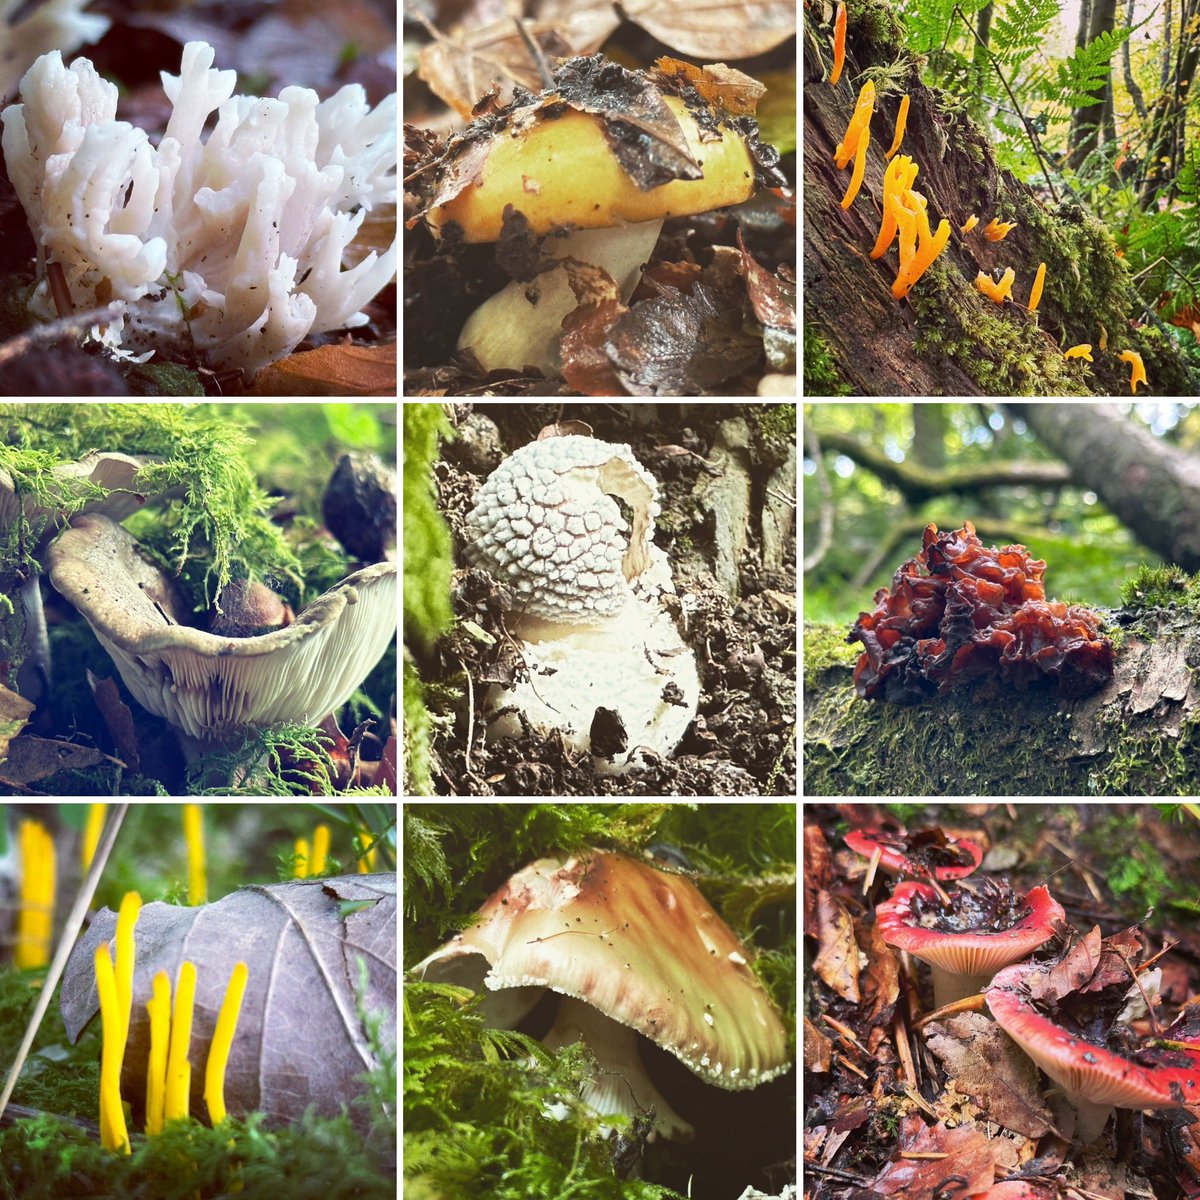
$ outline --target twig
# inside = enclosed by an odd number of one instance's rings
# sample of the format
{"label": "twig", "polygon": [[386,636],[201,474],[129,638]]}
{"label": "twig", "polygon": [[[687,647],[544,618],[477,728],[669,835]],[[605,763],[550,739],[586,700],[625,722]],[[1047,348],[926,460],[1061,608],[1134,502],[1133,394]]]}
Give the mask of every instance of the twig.
{"label": "twig", "polygon": [[41,1023],[48,1009],[97,887],[121,826],[130,806],[126,803],[115,807],[107,824],[87,875],[81,886],[61,934],[57,949],[39,993],[37,1003],[27,1025],[23,1039],[0,1096],[0,1118],[2,1118]]}
{"label": "twig", "polygon": [[869,1053],[859,1041],[853,1031],[843,1023],[825,1014],[821,1014],[821,1020],[831,1027],[841,1039],[849,1044],[864,1055],[870,1057]]}
{"label": "twig", "polygon": [[833,495],[832,486],[825,468],[820,442],[810,420],[804,423],[806,449],[814,464],[816,481],[820,498],[818,540],[816,547],[803,561],[803,572],[809,572],[820,564],[832,546],[834,529]]}
{"label": "twig", "polygon": [[918,1083],[915,1066],[909,1045],[907,1029],[902,1015],[898,1009],[895,1013],[892,1027],[897,1053],[907,1085],[913,1089],[917,1089]]}
{"label": "twig", "polygon": [[53,343],[68,335],[76,335],[86,331],[91,325],[107,322],[122,316],[125,311],[125,302],[117,301],[100,308],[70,315],[29,330],[0,345],[0,365],[23,355],[43,343]]}
{"label": "twig", "polygon": [[866,1177],[839,1169],[820,1165],[805,1160],[804,1165],[805,1172],[813,1172],[830,1176],[848,1182],[866,1186],[871,1181]]}
{"label": "twig", "polygon": [[540,46],[527,30],[524,22],[520,17],[514,18],[518,31],[536,66],[545,90],[551,89],[554,85],[553,77]]}
{"label": "twig", "polygon": [[862,894],[866,896],[875,879],[877,870],[882,856],[882,846],[877,844],[874,848],[869,863],[862,887]]}
{"label": "twig", "polygon": [[866,1072],[859,1067],[843,1054],[839,1056],[840,1058],[840,1065],[844,1068],[850,1070],[865,1081],[869,1078]]}
{"label": "twig", "polygon": [[982,1011],[984,1004],[984,996],[982,992],[964,998],[943,1006],[924,1016],[916,1023],[915,1028],[919,1030],[928,1024],[962,1012],[975,1011]]}
{"label": "twig", "polygon": [[1114,950],[1125,966],[1146,1005],[1153,1035],[1157,1038],[1161,1036],[1162,1027],[1158,1020],[1153,1007],[1142,985],[1139,975],[1125,955],[1118,947],[1114,945]]}
{"label": "twig", "polygon": [[471,770],[471,756],[475,721],[473,681],[461,657],[457,658],[467,680],[468,692],[468,733],[465,754],[465,769],[469,774]]}

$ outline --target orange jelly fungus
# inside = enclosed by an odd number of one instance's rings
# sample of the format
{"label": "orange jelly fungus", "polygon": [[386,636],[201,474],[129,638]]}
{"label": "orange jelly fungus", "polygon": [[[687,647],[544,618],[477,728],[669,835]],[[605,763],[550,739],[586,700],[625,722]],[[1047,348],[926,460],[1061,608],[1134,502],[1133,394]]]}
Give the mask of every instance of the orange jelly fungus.
{"label": "orange jelly fungus", "polygon": [[986,239],[997,242],[1004,239],[1011,230],[1016,227],[1017,222],[1000,222],[994,217],[985,228],[984,232]]}
{"label": "orange jelly fungus", "polygon": [[979,273],[975,281],[975,287],[997,304],[1002,304],[1006,298],[1010,298],[1011,289],[1015,279],[1015,271],[1011,267],[1006,270],[998,283],[984,272]]}
{"label": "orange jelly fungus", "polygon": [[857,195],[863,181],[867,151],[870,143],[870,133],[869,126],[864,128],[856,149],[853,172],[847,191],[840,203],[842,210],[848,209]]}
{"label": "orange jelly fungus", "polygon": [[900,148],[904,136],[910,103],[910,97],[906,94],[902,98],[898,114],[895,133],[892,145],[885,155],[885,160],[890,161]]}
{"label": "orange jelly fungus", "polygon": [[1148,381],[1141,355],[1137,351],[1127,350],[1119,354],[1118,358],[1131,366],[1130,388],[1131,394],[1136,394],[1136,388],[1139,382],[1148,385]]}
{"label": "orange jelly fungus", "polygon": [[829,79],[830,85],[837,85],[844,65],[847,15],[844,3],[838,3],[834,31],[834,44],[833,48],[834,56],[833,66]]}
{"label": "orange jelly fungus", "polygon": [[1041,262],[1037,271],[1034,282],[1031,289],[1028,307],[1028,312],[1032,313],[1036,312],[1043,290],[1046,271],[1046,262]]}
{"label": "orange jelly fungus", "polygon": [[964,224],[960,228],[960,233],[964,234],[968,233],[978,225],[979,221],[978,216],[972,214]]}
{"label": "orange jelly fungus", "polygon": [[868,80],[861,89],[843,141],[839,144],[835,153],[835,164],[838,169],[844,169],[855,155],[862,133],[868,126],[874,109],[875,89],[873,82]]}
{"label": "orange jelly fungus", "polygon": [[1091,353],[1092,348],[1092,344],[1078,344],[1070,348],[1064,352],[1064,359],[1080,358],[1084,359],[1089,363],[1094,361],[1093,357]]}

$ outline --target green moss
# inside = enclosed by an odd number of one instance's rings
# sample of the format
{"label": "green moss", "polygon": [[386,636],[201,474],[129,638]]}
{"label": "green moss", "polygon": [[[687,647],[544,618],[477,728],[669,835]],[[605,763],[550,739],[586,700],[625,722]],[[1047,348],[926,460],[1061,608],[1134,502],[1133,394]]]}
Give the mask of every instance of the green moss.
{"label": "green moss", "polygon": [[836,361],[829,343],[815,327],[806,326],[803,340],[804,346],[804,394],[811,396],[831,396],[852,394],[853,389],[842,377],[837,367]]}
{"label": "green moss", "polygon": [[838,673],[846,667],[854,665],[861,653],[861,646],[846,642],[847,628],[808,622],[804,622],[801,647],[805,687],[820,688],[831,672]]}
{"label": "green moss", "polygon": [[132,395],[167,397],[197,397],[202,398],[206,395],[203,383],[196,372],[180,364],[168,362],[150,362],[129,368],[124,376]]}
{"label": "green moss", "polygon": [[403,486],[404,492],[404,615],[405,635],[427,649],[449,626],[452,618],[450,595],[450,574],[452,567],[452,550],[449,530],[437,506],[432,467],[438,456],[438,439],[449,436],[451,431],[440,404],[407,404],[403,406],[404,432]]}
{"label": "green moss", "polygon": [[1200,580],[1195,579],[1177,565],[1150,566],[1143,563],[1133,577],[1121,586],[1121,597],[1123,605],[1128,608],[1167,608],[1183,606],[1200,609]]}

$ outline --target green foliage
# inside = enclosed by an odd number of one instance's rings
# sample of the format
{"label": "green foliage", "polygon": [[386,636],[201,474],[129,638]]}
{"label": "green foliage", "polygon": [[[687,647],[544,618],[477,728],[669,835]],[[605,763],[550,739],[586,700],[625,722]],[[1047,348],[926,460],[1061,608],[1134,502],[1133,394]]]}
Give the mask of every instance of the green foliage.
{"label": "green foliage", "polygon": [[905,0],[901,7],[906,36],[906,46],[916,54],[926,54],[943,46],[946,42],[954,23],[958,20],[956,8],[970,18],[983,7],[988,0],[968,0],[964,3],[954,0]]}
{"label": "green foliage", "polygon": [[433,719],[425,703],[423,684],[415,667],[410,660],[406,648],[403,663],[403,713],[402,720],[404,755],[404,772],[407,782],[406,793],[421,796],[432,795],[431,760]]}
{"label": "green foliage", "polygon": [[854,390],[841,378],[829,342],[814,327],[806,327],[803,343],[804,355],[804,391],[805,395],[820,396],[849,395]]}
{"label": "green foliage", "polygon": [[437,507],[432,468],[438,456],[438,438],[450,436],[450,427],[441,407],[436,404],[407,404],[403,406],[404,424],[403,496],[404,500],[404,621],[406,637],[412,637],[419,646],[428,647],[449,625],[452,618],[450,598],[450,578],[452,555],[450,533]]}
{"label": "green foliage", "polygon": [[[1095,94],[1107,86],[1112,70],[1112,58],[1134,31],[1126,28],[1102,33],[1079,49],[1069,58],[1058,63],[1053,79],[1043,86],[1045,99],[1072,108],[1084,107],[1097,101]],[[1059,5],[1054,0],[1053,7],[1056,13]]]}
{"label": "green foliage", "polygon": [[272,728],[259,730],[236,749],[215,751],[202,756],[188,766],[189,795],[270,796],[333,795],[338,792],[332,778],[333,764],[328,752],[333,739],[322,730],[295,724],[285,724]]}
{"label": "green foliage", "polygon": [[1006,70],[1008,64],[1023,64],[1030,54],[1043,42],[1052,22],[1058,17],[1060,10],[1059,0],[1010,0],[1005,4],[997,6],[996,17],[992,24],[989,48],[994,59]]}

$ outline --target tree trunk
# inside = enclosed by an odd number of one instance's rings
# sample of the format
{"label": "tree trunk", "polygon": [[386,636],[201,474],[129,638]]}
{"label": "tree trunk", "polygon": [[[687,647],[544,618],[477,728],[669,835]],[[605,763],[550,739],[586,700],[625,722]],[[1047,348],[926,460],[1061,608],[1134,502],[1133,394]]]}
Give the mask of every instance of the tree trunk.
{"label": "tree trunk", "polygon": [[1177,191],[1177,176],[1182,163],[1183,135],[1186,129],[1187,110],[1192,81],[1200,61],[1200,37],[1189,28],[1200,18],[1200,0],[1180,0],[1180,29],[1173,69],[1164,81],[1162,92],[1154,106],[1144,180],[1138,202],[1144,211],[1159,197],[1161,181],[1167,180],[1166,195],[1173,198]]}
{"label": "tree trunk", "polygon": [[[1143,94],[1134,77],[1131,64],[1130,39],[1126,38],[1121,46],[1123,76],[1124,83],[1139,116],[1144,121],[1148,115]],[[1125,19],[1128,26],[1132,27],[1134,20],[1134,12],[1135,0],[1127,0]]]}
{"label": "tree trunk", "polygon": [[974,46],[972,64],[972,90],[976,115],[982,117],[984,110],[984,95],[990,57],[989,51],[991,26],[994,13],[994,3],[989,2],[978,12],[976,28],[977,37]]}
{"label": "tree trunk", "polygon": [[1025,420],[1038,438],[1070,467],[1075,482],[1094,491],[1142,544],[1191,572],[1200,571],[1200,458],[1166,445],[1111,407],[1098,405],[1021,404],[1011,410]]}
{"label": "tree trunk", "polygon": [[942,469],[946,462],[945,436],[949,421],[949,409],[946,405],[917,403],[912,405],[913,436],[912,449],[915,462],[924,468]]}
{"label": "tree trunk", "polygon": [[[1111,82],[1107,82],[1102,88],[1093,93],[1094,102],[1073,112],[1071,123],[1068,163],[1072,169],[1079,170],[1090,152],[1098,146],[1105,117],[1106,106],[1111,106]],[[1111,33],[1115,27],[1116,11],[1116,0],[1092,0],[1087,36],[1087,43],[1092,42],[1103,33]]]}
{"label": "tree trunk", "polygon": [[844,644],[847,628],[806,624],[804,632],[805,694],[805,796],[1028,796],[1083,795],[1195,796],[1200,790],[1200,759],[1191,740],[1200,714],[1200,690],[1187,663],[1200,638],[1200,625],[1182,609],[1126,615],[1137,623],[1119,644],[1115,676],[1102,690],[1081,699],[1061,700],[1051,685],[1037,684],[1023,691],[984,678],[911,707],[859,699],[851,678],[858,648]]}

